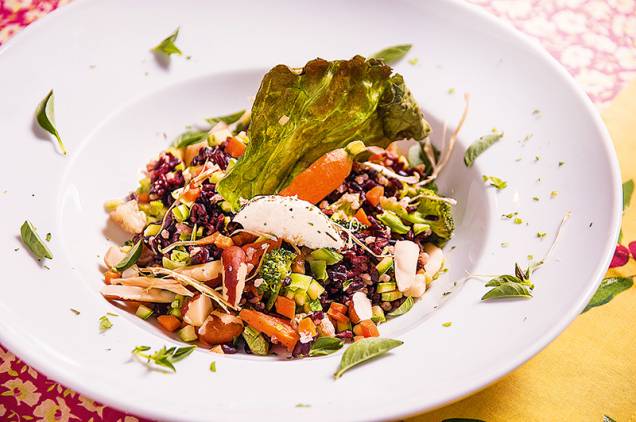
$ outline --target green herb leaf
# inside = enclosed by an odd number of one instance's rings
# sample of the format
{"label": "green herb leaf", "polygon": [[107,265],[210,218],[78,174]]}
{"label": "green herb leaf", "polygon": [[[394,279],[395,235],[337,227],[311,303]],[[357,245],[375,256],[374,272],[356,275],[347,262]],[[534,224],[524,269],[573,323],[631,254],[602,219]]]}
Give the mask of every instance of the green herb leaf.
{"label": "green herb leaf", "polygon": [[312,407],[310,406],[312,405],[303,403],[299,403],[294,406],[297,408],[307,408]]}
{"label": "green herb leaf", "polygon": [[173,364],[183,359],[192,353],[196,346],[190,346],[178,348],[174,347],[167,348],[164,346],[152,354],[144,353],[151,348],[147,346],[137,346],[130,352],[139,357],[147,360],[147,364],[153,363],[158,366],[167,368],[172,371],[177,372]]}
{"label": "green herb leaf", "polygon": [[46,234],[45,239],[48,242],[50,242],[51,238],[52,240],[52,235],[50,232]]}
{"label": "green herb leaf", "polygon": [[152,49],[152,51],[163,54],[169,56],[173,54],[182,55],[181,51],[175,44],[179,31],[179,27],[173,33],[166,38],[162,40],[159,44]]}
{"label": "green herb leaf", "polygon": [[52,259],[53,257],[51,252],[47,246],[44,242],[39,236],[34,226],[27,220],[22,224],[20,231],[22,241],[33,254],[39,259],[45,258]]}
{"label": "green herb leaf", "polygon": [[109,329],[113,326],[112,322],[109,319],[107,315],[104,315],[99,318],[99,326],[100,332],[103,332]]}
{"label": "green herb leaf", "polygon": [[352,344],[344,353],[340,362],[338,369],[334,375],[336,379],[342,376],[349,369],[364,362],[377,357],[403,344],[403,341],[376,337],[371,338],[366,338]]}
{"label": "green herb leaf", "polygon": [[341,339],[333,337],[318,337],[311,347],[308,355],[312,357],[317,356],[323,356],[328,355],[334,353],[343,347],[344,342]]}
{"label": "green herb leaf", "polygon": [[387,314],[389,316],[394,317],[402,315],[406,313],[412,308],[414,304],[414,299],[410,296],[406,298],[406,299],[400,306],[393,311]]}
{"label": "green herb leaf", "polygon": [[497,190],[501,190],[507,187],[507,182],[506,182],[499,178],[494,176],[491,176],[483,175],[482,178],[483,181],[489,183],[489,186],[494,186]]}
{"label": "green herb leaf", "polygon": [[452,324],[452,322],[448,321],[450,322],[446,322],[442,323],[442,326],[448,328],[446,327],[450,327]]}
{"label": "green herb leaf", "polygon": [[487,300],[505,298],[519,297],[528,298],[532,297],[531,290],[527,285],[518,282],[508,281],[500,282],[493,279],[486,286],[497,286],[487,292],[482,296],[481,300]]}
{"label": "green herb leaf", "polygon": [[629,207],[634,189],[634,183],[633,179],[631,179],[623,183],[622,187],[623,195],[623,210],[624,210]]}
{"label": "green herb leaf", "polygon": [[136,244],[132,246],[132,247],[126,255],[120,262],[115,265],[114,269],[118,271],[118,272],[122,272],[136,263],[140,256],[143,248],[142,239],[139,239]]}
{"label": "green herb leaf", "polygon": [[208,135],[208,131],[186,131],[178,136],[173,142],[173,146],[176,148],[183,148],[203,141],[207,139]]}
{"label": "green herb leaf", "polygon": [[59,146],[64,155],[67,155],[68,153],[62,141],[58,131],[55,125],[54,106],[54,93],[52,89],[43,100],[39,104],[36,109],[36,119],[40,127],[44,130],[48,132],[56,138]]}
{"label": "green herb leaf", "polygon": [[196,346],[188,346],[184,347],[177,348],[172,352],[171,361],[173,362],[177,362],[182,360],[188,356],[194,351],[195,347]]}
{"label": "green herb leaf", "polygon": [[211,372],[216,373],[216,362],[214,361],[212,361],[209,368]]}
{"label": "green herb leaf", "polygon": [[592,308],[603,305],[609,302],[617,295],[633,286],[633,277],[606,277],[601,283],[590,301],[583,311],[583,313]]}
{"label": "green herb leaf", "polygon": [[215,117],[211,118],[207,118],[206,120],[210,125],[214,125],[219,122],[223,122],[229,125],[236,122],[237,121],[242,117],[245,112],[245,110],[241,110],[234,113],[222,116]]}
{"label": "green herb leaf", "polygon": [[384,60],[383,61],[388,64],[392,64],[396,63],[400,60],[409,52],[412,47],[412,44],[402,44],[389,47],[377,52],[371,56],[372,58]]}
{"label": "green herb leaf", "polygon": [[475,159],[503,137],[503,133],[492,133],[487,135],[482,136],[472,144],[469,147],[466,151],[464,157],[464,162],[467,167],[472,167],[473,163]]}

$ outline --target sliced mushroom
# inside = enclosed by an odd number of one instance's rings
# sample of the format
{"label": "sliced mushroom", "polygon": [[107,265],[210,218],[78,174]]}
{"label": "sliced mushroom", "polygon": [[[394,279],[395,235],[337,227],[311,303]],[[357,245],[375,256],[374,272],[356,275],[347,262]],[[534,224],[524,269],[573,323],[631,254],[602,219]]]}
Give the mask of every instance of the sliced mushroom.
{"label": "sliced mushroom", "polygon": [[245,284],[247,273],[247,258],[245,253],[239,246],[233,246],[224,250],[222,254],[223,274],[223,294],[231,305],[237,306],[241,299]]}
{"label": "sliced mushroom", "polygon": [[176,295],[173,293],[165,290],[155,289],[147,289],[134,286],[112,285],[105,285],[100,292],[105,298],[113,300],[129,300],[141,302],[164,303],[170,303],[174,300]]}
{"label": "sliced mushroom", "polygon": [[216,279],[217,278],[222,275],[223,269],[222,261],[218,260],[216,261],[212,261],[202,264],[184,267],[174,270],[179,273],[190,277],[198,281],[204,282]]}
{"label": "sliced mushroom", "polygon": [[395,274],[398,289],[401,293],[407,290],[414,284],[416,275],[418,258],[420,251],[419,246],[414,242],[406,240],[396,242],[394,250]]}

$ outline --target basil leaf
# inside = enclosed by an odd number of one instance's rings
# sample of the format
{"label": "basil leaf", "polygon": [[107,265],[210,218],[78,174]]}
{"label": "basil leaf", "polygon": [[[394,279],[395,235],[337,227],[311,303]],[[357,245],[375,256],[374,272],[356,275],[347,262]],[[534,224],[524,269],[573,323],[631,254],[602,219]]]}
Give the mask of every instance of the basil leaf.
{"label": "basil leaf", "polygon": [[623,183],[622,187],[623,195],[623,210],[624,210],[628,207],[629,207],[634,189],[634,183],[633,179],[631,179]]}
{"label": "basil leaf", "polygon": [[195,347],[196,346],[188,346],[186,347],[182,347],[177,349],[173,352],[172,352],[170,357],[170,361],[175,363],[182,360],[188,356],[194,351]]}
{"label": "basil leaf", "polygon": [[510,275],[501,275],[490,280],[484,285],[487,287],[497,287],[507,283],[515,283],[529,287],[531,291],[534,287],[533,283],[528,279],[521,279],[517,277]]}
{"label": "basil leaf", "polygon": [[169,56],[172,54],[182,55],[182,51],[174,44],[178,36],[179,28],[177,28],[173,33],[164,39],[156,46],[150,51],[152,51],[163,54]]}
{"label": "basil leaf", "polygon": [[193,144],[195,144],[207,139],[208,133],[207,131],[188,131],[179,135],[173,142],[173,146],[176,148],[183,148]]}
{"label": "basil leaf", "polygon": [[498,190],[505,189],[503,188],[507,187],[507,182],[497,177],[493,176],[482,175],[482,180],[489,183],[489,186],[493,186],[494,187]]}
{"label": "basil leaf", "polygon": [[229,125],[239,120],[245,112],[245,110],[241,110],[234,113],[222,116],[215,117],[211,118],[207,118],[206,120],[209,124],[214,125],[219,122],[223,122]]}
{"label": "basil leaf", "polygon": [[397,45],[386,48],[372,55],[371,58],[379,59],[383,60],[386,64],[394,64],[400,60],[408,53],[412,46],[411,44],[400,44],[402,45]]}
{"label": "basil leaf", "polygon": [[36,119],[39,126],[44,130],[48,132],[56,138],[59,146],[64,155],[69,154],[62,141],[58,131],[55,125],[54,108],[54,93],[52,89],[38,105],[36,109]]}
{"label": "basil leaf", "polygon": [[318,337],[311,347],[309,352],[309,356],[311,357],[328,355],[334,353],[343,347],[344,342],[341,339],[333,337],[324,337]]}
{"label": "basil leaf", "polygon": [[34,226],[27,220],[22,224],[20,231],[22,241],[33,254],[39,259],[45,258],[52,259],[53,257],[51,252],[47,246],[44,242],[39,236]]}
{"label": "basil leaf", "polygon": [[464,162],[467,167],[472,167],[473,163],[475,159],[503,137],[503,133],[492,133],[481,137],[470,145],[466,151],[464,155]]}
{"label": "basil leaf", "polygon": [[399,340],[389,339],[377,337],[363,339],[352,344],[344,353],[341,359],[338,369],[334,375],[336,379],[342,376],[344,372],[357,365],[364,362],[379,356],[403,344],[403,342]]}
{"label": "basil leaf", "polygon": [[118,272],[122,272],[136,263],[140,256],[143,248],[142,243],[142,239],[140,239],[129,251],[125,257],[121,261],[115,265],[114,269],[118,271]]}
{"label": "basil leaf", "polygon": [[406,299],[400,306],[393,311],[387,314],[389,316],[394,317],[402,315],[409,311],[413,306],[414,305],[414,301],[413,297],[410,296],[406,298]]}
{"label": "basil leaf", "polygon": [[582,312],[583,313],[594,307],[603,305],[609,302],[617,295],[633,286],[633,277],[608,277],[603,279],[597,290],[588,304]]}
{"label": "basil leaf", "polygon": [[519,297],[528,298],[532,297],[531,289],[527,286],[518,282],[505,281],[499,283],[492,289],[487,292],[482,296],[481,300],[485,300],[505,298]]}

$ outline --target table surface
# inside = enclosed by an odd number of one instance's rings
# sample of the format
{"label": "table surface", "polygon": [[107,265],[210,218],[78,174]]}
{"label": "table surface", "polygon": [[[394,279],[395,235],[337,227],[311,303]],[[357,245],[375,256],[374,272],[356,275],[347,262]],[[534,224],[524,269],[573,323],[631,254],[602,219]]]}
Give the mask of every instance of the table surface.
{"label": "table surface", "polygon": [[[635,159],[636,142],[625,127],[634,119],[623,113],[626,106],[631,116],[636,115],[636,82],[631,84],[629,96],[625,94],[612,105],[614,99],[630,80],[636,79],[636,0],[615,0],[609,1],[587,0],[469,0],[540,42],[575,78],[600,109],[606,109],[604,116],[617,146],[625,179],[630,175],[625,163]],[[0,420],[15,421],[66,421],[70,420],[93,421],[99,420],[133,422],[142,419],[100,404],[73,391],[38,373],[0,345]],[[554,366],[569,355],[569,341],[583,347],[596,347],[582,342],[579,327],[571,327],[548,349],[496,385],[472,397],[438,411],[416,417],[418,421],[436,421],[453,417],[475,418],[489,416],[491,420],[507,420],[514,419],[535,420],[537,413],[527,408],[506,406],[493,398],[501,394],[515,393],[514,401],[521,395],[531,396],[542,386],[529,383],[539,371],[547,372],[545,384],[558,385],[561,380],[556,378],[550,383],[549,363],[543,363],[554,354]],[[25,26],[68,2],[64,0],[0,0],[0,44],[5,43]],[[615,397],[621,404],[620,410],[612,403],[599,403],[593,413],[589,414],[589,420],[601,420],[602,414],[620,413],[636,420],[636,392],[632,386],[631,391],[622,391],[623,397]],[[631,380],[636,379],[636,367],[633,363],[622,367],[617,363],[604,367],[604,371],[620,371]],[[626,218],[623,226],[627,241],[636,238],[636,227]],[[616,320],[624,317],[618,303],[602,317]],[[604,322],[599,314],[591,323],[579,320],[595,318],[586,316],[578,318],[574,325],[597,324],[600,331]],[[631,262],[613,274],[633,274],[636,266]],[[632,287],[630,294],[620,299],[633,309],[636,299]],[[560,420],[566,413],[555,410],[547,420]],[[591,386],[592,399],[599,398]],[[597,384],[604,385],[608,381],[604,379]],[[619,144],[618,138],[627,139]],[[609,383],[619,384],[618,379]]]}

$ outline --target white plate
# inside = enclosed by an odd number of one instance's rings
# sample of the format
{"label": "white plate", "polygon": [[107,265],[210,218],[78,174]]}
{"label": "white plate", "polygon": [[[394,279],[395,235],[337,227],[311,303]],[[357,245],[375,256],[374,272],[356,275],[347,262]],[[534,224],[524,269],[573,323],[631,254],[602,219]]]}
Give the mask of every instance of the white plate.
{"label": "white plate", "polygon": [[[620,188],[618,168],[609,137],[592,105],[551,57],[512,30],[464,3],[401,1],[255,2],[239,7],[233,2],[103,0],[74,2],[26,29],[0,51],[0,117],[5,150],[2,174],[3,283],[0,298],[0,337],[3,344],[43,373],[95,399],[133,413],[164,420],[251,420],[266,414],[268,419],[357,420],[396,418],[440,406],[487,386],[531,357],[557,336],[586,304],[608,264],[620,222]],[[442,189],[459,199],[457,232],[449,247],[449,283],[471,270],[480,273],[510,273],[516,260],[523,264],[530,253],[539,258],[546,250],[564,213],[573,211],[554,256],[535,276],[534,299],[482,304],[483,283],[471,280],[432,315],[420,304],[407,315],[381,327],[383,335],[403,339],[405,345],[379,360],[352,371],[336,382],[331,378],[340,357],[286,361],[240,356],[218,356],[202,350],[178,364],[176,375],[157,374],[130,360],[130,349],[141,344],[157,347],[172,342],[159,331],[101,299],[99,257],[106,248],[104,200],[122,195],[134,187],[141,167],[157,152],[186,125],[247,106],[264,70],[278,63],[300,66],[313,57],[347,58],[406,41],[415,45],[410,57],[419,57],[419,65],[403,62],[397,67],[439,131],[439,122],[455,123],[462,109],[462,92],[472,93],[471,110],[456,151],[442,181]],[[55,88],[57,123],[71,153],[66,159],[56,152],[51,140],[34,132],[32,116],[36,105],[50,88]],[[19,226],[28,217],[42,233],[53,232],[51,270],[40,268],[19,243]],[[466,169],[461,159],[465,146],[494,127],[505,131],[505,139],[479,158],[474,168]],[[148,49],[180,25],[178,44],[191,59],[175,57],[169,66],[158,65]],[[480,182],[482,173],[503,177],[510,186],[499,193]],[[111,330],[98,335],[97,319],[107,311],[120,313]],[[517,210],[529,225],[515,225],[499,216]],[[537,230],[549,233],[543,242],[535,237]],[[207,370],[211,360],[217,361],[217,373]],[[531,132],[532,138],[525,144],[518,142]],[[550,191],[559,191],[558,198],[550,199]],[[80,309],[77,317],[68,308]]]}

